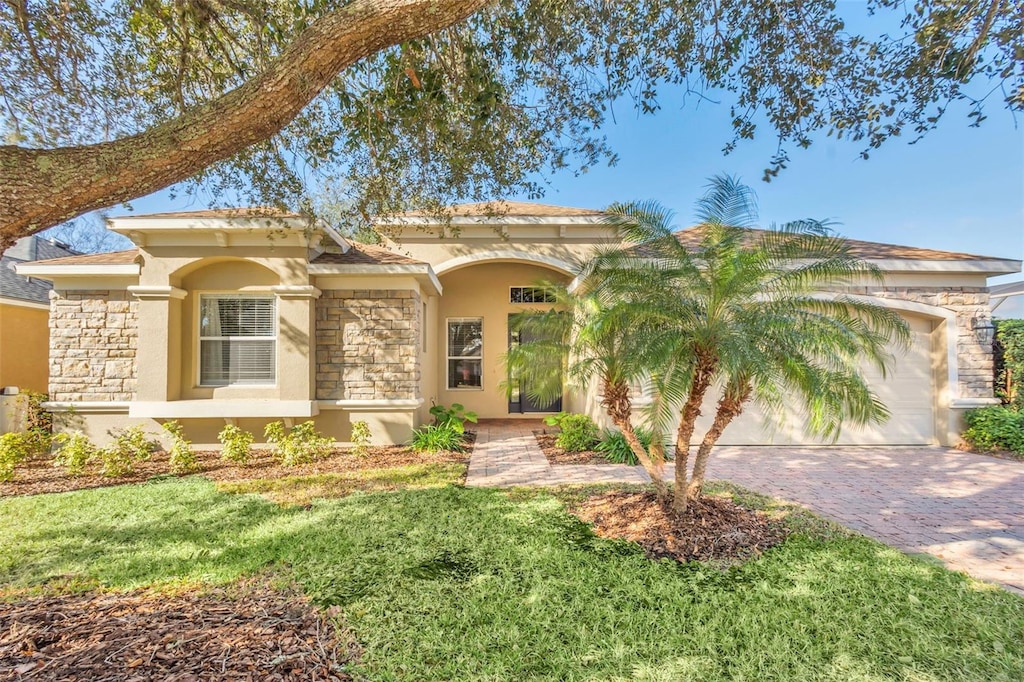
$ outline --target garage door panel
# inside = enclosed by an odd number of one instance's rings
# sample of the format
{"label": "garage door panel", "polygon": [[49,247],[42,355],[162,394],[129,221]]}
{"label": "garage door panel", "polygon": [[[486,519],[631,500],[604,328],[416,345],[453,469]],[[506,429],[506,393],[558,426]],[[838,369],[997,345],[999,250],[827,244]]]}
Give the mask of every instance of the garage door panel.
{"label": "garage door panel", "polygon": [[[907,352],[893,351],[895,360],[886,376],[868,363],[863,364],[862,372],[868,384],[890,411],[892,417],[884,424],[859,427],[845,426],[838,440],[837,444],[887,444],[894,445],[927,444],[934,442],[935,428],[935,387],[931,348],[932,321],[921,317],[906,317],[913,337]],[[828,440],[810,438],[803,433],[804,418],[794,397],[794,411],[785,417],[782,424],[774,426],[758,407],[751,405],[726,429],[719,443],[725,445],[830,444]],[[705,401],[693,441],[698,444],[711,424],[718,397],[717,393]]]}

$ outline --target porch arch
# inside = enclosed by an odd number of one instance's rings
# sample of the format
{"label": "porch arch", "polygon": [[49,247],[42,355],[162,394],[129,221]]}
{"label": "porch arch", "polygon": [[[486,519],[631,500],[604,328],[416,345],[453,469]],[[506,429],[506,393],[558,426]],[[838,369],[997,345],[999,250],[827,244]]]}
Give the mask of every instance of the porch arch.
{"label": "porch arch", "polygon": [[435,274],[439,275],[468,266],[481,264],[487,262],[526,262],[549,267],[571,277],[575,277],[577,266],[566,260],[550,256],[517,249],[502,249],[475,253],[460,256],[446,260],[434,267]]}

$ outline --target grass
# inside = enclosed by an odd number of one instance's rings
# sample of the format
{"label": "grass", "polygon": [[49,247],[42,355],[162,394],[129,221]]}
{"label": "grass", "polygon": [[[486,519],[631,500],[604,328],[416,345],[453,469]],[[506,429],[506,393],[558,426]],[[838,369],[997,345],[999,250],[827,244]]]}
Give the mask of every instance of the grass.
{"label": "grass", "polygon": [[565,510],[560,496],[578,494],[571,491],[499,491],[451,486],[389,492],[358,492],[340,499],[317,500],[308,508],[278,505],[258,495],[228,494],[203,478],[195,477],[137,485],[0,500],[0,584],[9,597],[50,584],[118,589],[180,583],[225,583],[272,568],[289,573],[319,605],[336,607],[364,649],[359,672],[373,680],[469,679],[566,680],[1018,680],[1024,678],[1024,600],[846,532],[821,532],[811,524],[757,560],[724,571],[702,565],[649,561],[630,543],[600,539]]}
{"label": "grass", "polygon": [[409,465],[379,469],[364,469],[350,472],[254,479],[234,482],[224,482],[216,484],[219,490],[230,493],[259,493],[282,505],[309,505],[314,499],[343,497],[357,491],[375,491],[437,487],[461,483],[465,477],[466,465],[459,463],[434,463]]}

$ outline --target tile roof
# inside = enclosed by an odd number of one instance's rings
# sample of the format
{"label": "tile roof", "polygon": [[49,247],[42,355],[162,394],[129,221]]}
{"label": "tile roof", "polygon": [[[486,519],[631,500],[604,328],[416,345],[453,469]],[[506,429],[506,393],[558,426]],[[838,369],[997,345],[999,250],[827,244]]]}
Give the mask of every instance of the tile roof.
{"label": "tile roof", "polygon": [[16,274],[14,270],[16,264],[27,262],[36,262],[40,259],[51,259],[78,253],[63,244],[38,237],[33,236],[19,240],[0,257],[0,297],[28,301],[45,304],[49,302],[48,296],[52,286],[49,282]]}
{"label": "tile roof", "polygon": [[393,252],[383,247],[369,244],[350,242],[351,246],[347,253],[323,253],[311,262],[315,264],[364,265],[409,264],[423,264],[423,262],[404,255]]}
{"label": "tile roof", "polygon": [[[853,254],[859,258],[873,260],[887,259],[902,260],[948,261],[972,260],[991,261],[1008,260],[1003,258],[898,245],[850,239],[844,239]],[[700,225],[675,232],[675,236],[680,243],[687,247],[696,248],[703,237],[704,229]],[[764,230],[747,228],[748,238],[752,242]]]}
{"label": "tile roof", "polygon": [[67,265],[114,265],[135,263],[139,253],[138,249],[130,249],[123,251],[77,255],[34,262],[33,264],[54,265],[62,266]]}
{"label": "tile roof", "polygon": [[[465,217],[488,217],[493,215],[502,216],[555,217],[568,217],[597,216],[604,215],[600,210],[568,207],[528,202],[497,200],[485,202],[457,204],[448,208],[452,216]],[[414,210],[399,214],[400,217],[435,217],[436,213],[423,210]]]}

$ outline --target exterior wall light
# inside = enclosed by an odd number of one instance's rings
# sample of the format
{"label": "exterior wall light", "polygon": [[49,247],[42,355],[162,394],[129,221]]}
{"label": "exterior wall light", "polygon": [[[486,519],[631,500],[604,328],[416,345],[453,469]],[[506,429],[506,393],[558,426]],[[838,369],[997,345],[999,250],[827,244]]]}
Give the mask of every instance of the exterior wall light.
{"label": "exterior wall light", "polygon": [[982,317],[973,317],[971,323],[971,327],[979,344],[985,347],[991,346],[993,342],[996,328],[991,319]]}

